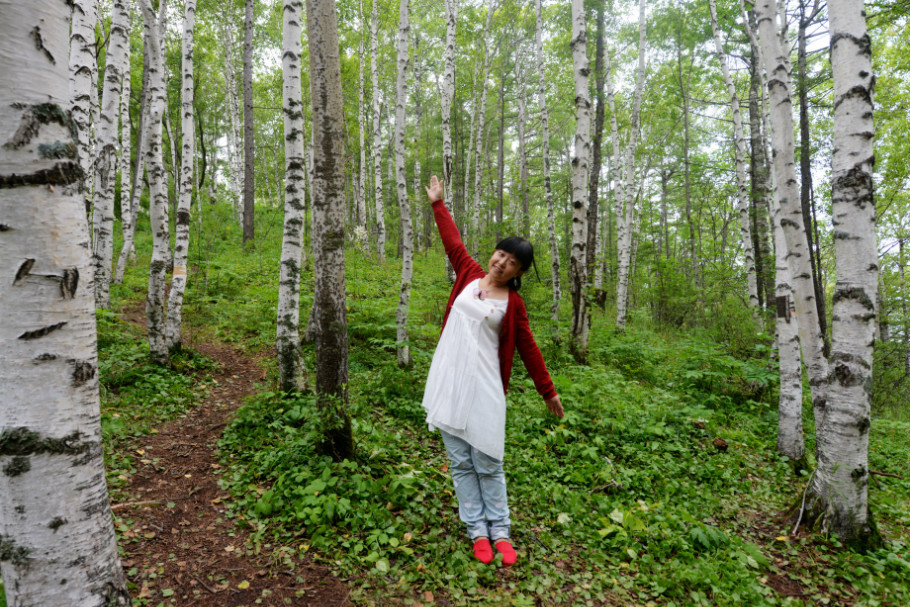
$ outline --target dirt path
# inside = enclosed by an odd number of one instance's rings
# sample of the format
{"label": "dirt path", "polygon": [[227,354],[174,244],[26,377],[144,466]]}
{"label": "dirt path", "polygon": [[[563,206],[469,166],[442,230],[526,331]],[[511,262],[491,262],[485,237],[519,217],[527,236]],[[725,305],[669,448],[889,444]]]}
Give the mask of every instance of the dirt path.
{"label": "dirt path", "polygon": [[146,605],[173,605],[182,607],[299,606],[347,606],[348,588],[325,568],[311,562],[277,558],[271,549],[263,549],[261,555],[248,554],[249,531],[235,528],[235,520],[226,518],[228,494],[218,486],[217,441],[236,410],[264,373],[254,361],[225,345],[195,344],[195,350],[219,362],[219,369],[213,376],[217,383],[203,402],[183,417],[138,440],[135,455],[138,463],[129,483],[130,502],[113,504],[114,512],[128,528],[121,527],[119,533],[124,552],[123,563],[130,581],[136,585],[133,596],[146,599]]}

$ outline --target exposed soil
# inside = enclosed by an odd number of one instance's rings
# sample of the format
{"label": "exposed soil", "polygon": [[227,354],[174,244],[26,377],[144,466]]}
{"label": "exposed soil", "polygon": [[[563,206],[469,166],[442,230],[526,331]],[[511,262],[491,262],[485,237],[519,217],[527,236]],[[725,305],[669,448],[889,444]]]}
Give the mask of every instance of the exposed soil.
{"label": "exposed soil", "polygon": [[[220,364],[213,376],[217,383],[203,401],[182,418],[170,422],[151,435],[139,439],[134,450],[139,463],[129,482],[130,502],[114,503],[114,512],[129,529],[120,528],[124,567],[135,586],[133,597],[146,599],[148,605],[177,605],[181,607],[326,606],[348,606],[349,588],[325,567],[296,557],[282,557],[270,547],[255,556],[249,548],[249,531],[226,516],[228,493],[218,486],[217,441],[243,399],[254,391],[256,382],[264,377],[264,371],[250,358],[226,346],[198,343],[192,347]],[[127,311],[124,316],[131,321],[145,321]]]}

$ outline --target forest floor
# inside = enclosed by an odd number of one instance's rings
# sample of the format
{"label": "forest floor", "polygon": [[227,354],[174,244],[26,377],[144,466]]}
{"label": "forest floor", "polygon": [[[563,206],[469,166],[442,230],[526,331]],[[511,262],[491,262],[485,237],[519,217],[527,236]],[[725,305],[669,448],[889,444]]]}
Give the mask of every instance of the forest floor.
{"label": "forest floor", "polygon": [[[303,561],[277,558],[269,548],[256,554],[250,548],[250,528],[227,516],[228,493],[219,486],[218,439],[245,398],[254,393],[265,372],[255,359],[225,344],[197,342],[190,347],[216,364],[211,374],[214,385],[200,402],[186,414],[137,439],[134,451],[141,458],[120,495],[129,495],[128,501],[114,501],[112,508],[118,519],[124,567],[133,586],[134,605],[179,605],[183,607],[235,607],[259,605],[338,606],[348,604],[349,588],[328,570],[306,557]],[[126,310],[122,317],[144,329],[144,318],[140,310]]]}

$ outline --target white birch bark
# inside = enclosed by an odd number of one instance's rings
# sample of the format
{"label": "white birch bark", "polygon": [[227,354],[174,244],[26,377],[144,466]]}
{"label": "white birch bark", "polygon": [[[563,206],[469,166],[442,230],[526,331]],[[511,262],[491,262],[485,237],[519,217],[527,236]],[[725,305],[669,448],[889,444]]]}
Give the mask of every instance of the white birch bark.
{"label": "white birch bark", "polygon": [[833,300],[832,350],[827,403],[824,423],[818,433],[818,464],[812,494],[822,502],[825,512],[823,526],[835,532],[848,544],[863,548],[880,542],[869,512],[868,495],[869,468],[870,386],[872,382],[873,344],[877,312],[875,302],[878,277],[878,261],[875,228],[876,210],[873,198],[874,131],[873,118],[871,46],[861,0],[832,0],[828,4],[831,36],[830,57],[834,87],[833,153],[832,164],[832,217],[837,276]]}
{"label": "white birch bark", "polygon": [[120,561],[106,487],[101,437],[93,279],[88,227],[82,195],[73,186],[83,178],[77,146],[77,127],[70,115],[67,52],[70,6],[57,0],[5,1],[0,2],[0,164],[0,252],[2,272],[0,294],[0,490],[0,575],[5,583],[6,605],[54,607],[127,606],[131,603]]}
{"label": "white birch bark", "polygon": [[545,77],[545,67],[543,53],[542,33],[543,29],[541,0],[536,0],[536,21],[535,40],[538,77],[538,94],[541,117],[542,158],[545,194],[547,213],[547,223],[551,260],[551,275],[553,296],[550,313],[551,319],[551,330],[553,338],[558,340],[558,313],[561,296],[559,250],[556,235],[554,204],[550,168],[548,112],[546,102]]}
{"label": "white birch bark", "polygon": [[640,0],[639,9],[639,48],[637,78],[629,134],[627,154],[625,161],[625,173],[621,190],[622,199],[617,206],[618,246],[617,315],[617,328],[624,331],[626,323],[628,300],[628,286],[630,273],[632,250],[632,239],[634,227],[634,208],[635,194],[632,186],[634,178],[633,166],[637,147],[637,140],[640,121],[640,111],[645,72],[645,60],[647,47],[645,1]]}
{"label": "white birch bark", "polygon": [[92,214],[93,240],[92,245],[96,307],[107,310],[110,306],[110,286],[112,274],[114,207],[116,160],[118,145],[118,125],[124,67],[129,62],[129,28],[130,24],[128,0],[114,0],[113,5],[102,98],[103,102],[96,130],[96,153],[94,159],[94,210]]}
{"label": "white birch bark", "polygon": [[527,107],[525,93],[524,71],[523,64],[524,58],[523,54],[517,54],[516,68],[517,82],[517,103],[518,107],[517,126],[519,161],[519,171],[520,189],[519,196],[512,196],[513,200],[520,198],[521,208],[521,231],[524,238],[530,241],[530,228],[527,151],[526,132]]}
{"label": "white birch bark", "polygon": [[405,107],[407,90],[406,86],[409,56],[409,34],[410,30],[409,9],[409,0],[400,0],[397,58],[396,104],[394,133],[396,182],[400,213],[400,224],[402,247],[402,274],[396,320],[397,357],[399,366],[406,367],[410,365],[410,352],[407,344],[408,336],[407,328],[411,282],[413,271],[413,230],[411,220],[410,203],[407,192],[404,156]]}
{"label": "white birch bark", "polygon": [[171,288],[169,293],[165,331],[168,349],[173,350],[181,346],[182,307],[187,281],[187,264],[189,248],[189,232],[194,180],[194,161],[196,154],[194,108],[194,37],[196,4],[196,0],[185,0],[183,29],[182,52],[181,101],[181,165],[175,227],[175,240]]}
{"label": "white birch bark", "polygon": [[371,74],[373,115],[372,146],[372,155],[374,174],[374,196],[378,259],[380,264],[385,264],[386,233],[385,214],[383,200],[383,181],[381,169],[382,156],[381,123],[381,114],[378,59],[378,29],[379,25],[378,10],[378,0],[372,0],[371,25],[370,33],[371,47]]}
{"label": "white birch bark", "polygon": [[[123,76],[120,109],[120,142],[118,163],[120,168],[121,188],[121,228],[124,245],[128,243],[130,248],[126,248],[128,254],[132,247],[131,233],[133,229],[134,214],[130,192],[132,161],[131,155],[132,143],[132,134],[130,112],[131,90],[131,63],[128,57],[125,66]],[[118,259],[118,270],[120,264]],[[122,271],[120,277],[122,281]]]}
{"label": "white birch bark", "polygon": [[314,164],[313,197],[315,249],[314,269],[317,336],[316,341],[317,359],[316,382],[318,404],[326,421],[325,440],[322,446],[324,452],[339,460],[351,455],[353,448],[350,420],[346,413],[348,373],[348,346],[345,292],[344,241],[344,117],[339,50],[335,4],[330,0],[307,0],[308,44],[310,63],[311,99],[313,103]]}
{"label": "white birch bark", "polygon": [[238,223],[242,221],[242,213],[241,194],[243,179],[243,169],[240,149],[241,141],[239,116],[241,115],[236,83],[236,71],[234,67],[234,44],[232,14],[231,10],[227,8],[223,26],[225,61],[225,77],[227,108],[229,120],[228,138],[228,156],[229,188],[232,203]]}
{"label": "white birch bark", "polygon": [[246,243],[255,238],[255,146],[252,83],[252,58],[254,11],[255,0],[246,0],[245,7],[243,62],[243,161],[244,168],[243,175],[243,219],[242,224],[243,242]]}
{"label": "white birch bark", "polygon": [[[146,51],[149,55],[149,117],[147,133],[146,163],[150,188],[150,215],[153,244],[149,276],[149,284],[146,305],[146,312],[151,361],[164,365],[168,360],[168,349],[165,334],[164,315],[165,275],[170,256],[170,240],[169,236],[167,178],[162,155],[162,118],[166,105],[166,94],[163,77],[163,59],[160,32],[156,16],[150,5],[150,0],[140,0],[144,18],[148,45]],[[163,2],[159,9],[161,16],[166,16],[165,6]]]}
{"label": "white birch bark", "polygon": [[94,50],[95,40],[95,29],[98,19],[98,0],[74,0],[72,8],[72,18],[69,54],[69,107],[78,129],[77,142],[79,162],[83,172],[83,178],[72,186],[83,196],[86,214],[90,211],[92,202],[90,180],[92,173],[91,134],[92,106],[92,91],[96,84],[94,77],[97,69],[97,64]]}
{"label": "white birch bark", "polygon": [[[451,132],[451,108],[455,92],[455,49],[459,0],[444,0],[446,24],[446,33],[444,57],[444,67],[440,95],[443,144],[443,182],[445,203],[451,214],[453,210],[454,194],[452,187],[452,180],[454,164],[454,156]],[[450,282],[454,282],[454,270],[447,258],[446,263],[447,275]],[[416,188],[415,195],[420,196],[420,188]]]}
{"label": "white birch bark", "polygon": [[569,273],[569,288],[573,304],[570,345],[577,362],[586,361],[590,316],[587,309],[586,284],[587,210],[586,199],[590,168],[591,146],[590,136],[591,122],[591,104],[588,83],[589,68],[587,55],[586,20],[583,0],[572,0],[572,30],[570,46],[572,52],[575,89],[575,103],[576,131],[574,139],[572,163],[572,240]]}
{"label": "white birch bark", "polygon": [[359,241],[360,248],[364,251],[368,250],[367,227],[366,194],[366,159],[365,134],[368,127],[365,119],[364,106],[365,101],[364,82],[364,70],[365,50],[364,37],[365,33],[363,11],[363,0],[359,1],[359,21],[360,25],[359,48],[359,87],[358,108],[359,142],[360,157],[356,197],[357,205],[357,212],[355,236]]}
{"label": "white birch bark", "polygon": [[475,168],[472,211],[471,218],[470,240],[471,244],[470,251],[475,260],[479,255],[480,232],[481,182],[483,174],[482,167],[485,149],[483,133],[486,117],[486,101],[488,86],[488,80],[491,62],[490,41],[490,34],[492,19],[494,12],[493,0],[487,0],[487,15],[483,38],[483,56],[482,83],[480,97],[480,110],[474,118],[477,130],[476,134],[474,155],[475,159]]}
{"label": "white birch bark", "polygon": [[298,392],[306,388],[306,372],[301,353],[299,334],[299,294],[303,245],[305,177],[303,114],[301,82],[301,29],[303,0],[283,0],[283,53],[282,57],[283,79],[285,170],[284,224],[278,295],[277,328],[276,342],[279,368],[279,389],[286,392]]}
{"label": "white birch bark", "polygon": [[462,200],[462,208],[465,218],[463,221],[463,229],[467,229],[470,199],[469,195],[470,171],[472,164],[472,154],[474,145],[475,125],[479,100],[477,97],[477,62],[476,55],[472,72],[472,79],[470,121],[468,131],[468,142],[464,149],[465,156],[464,165],[465,169],[464,174]]}
{"label": "white birch bark", "polygon": [[792,108],[790,66],[789,58],[778,34],[776,7],[771,0],[760,0],[754,4],[764,65],[768,78],[773,156],[773,168],[781,212],[781,224],[787,241],[788,259],[791,271],[802,353],[808,371],[817,430],[824,425],[826,403],[828,366],[823,354],[823,345],[819,327],[807,241],[803,221],[794,162],[794,140]]}
{"label": "white birch bark", "polygon": [[738,96],[729,69],[719,32],[715,0],[709,0],[712,29],[716,52],[729,96],[734,130],[734,158],[737,187],[737,196],[740,224],[740,233],[744,254],[748,288],[748,300],[756,326],[760,328],[761,324],[759,313],[758,285],[754,253],[749,209],[750,205],[749,185],[745,168],[746,146]]}

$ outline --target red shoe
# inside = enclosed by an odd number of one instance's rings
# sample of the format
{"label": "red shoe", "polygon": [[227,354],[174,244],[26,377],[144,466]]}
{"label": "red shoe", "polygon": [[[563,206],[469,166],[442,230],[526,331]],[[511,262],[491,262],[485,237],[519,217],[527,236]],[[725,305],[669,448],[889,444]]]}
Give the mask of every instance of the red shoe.
{"label": "red shoe", "polygon": [[509,567],[515,564],[517,560],[517,556],[515,551],[509,540],[505,539],[496,541],[495,546],[497,550],[503,555],[502,563],[504,567]]}
{"label": "red shoe", "polygon": [[473,547],[474,556],[480,561],[485,564],[491,563],[494,557],[491,545],[487,538],[480,538],[474,542]]}

